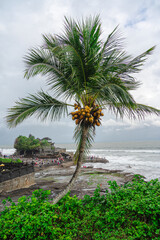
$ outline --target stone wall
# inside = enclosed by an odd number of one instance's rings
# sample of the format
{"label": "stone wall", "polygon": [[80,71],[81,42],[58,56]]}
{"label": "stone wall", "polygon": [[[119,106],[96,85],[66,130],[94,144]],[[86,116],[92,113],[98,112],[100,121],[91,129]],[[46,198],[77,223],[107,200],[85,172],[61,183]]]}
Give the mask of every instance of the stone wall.
{"label": "stone wall", "polygon": [[0,183],[0,193],[4,192],[8,192],[23,188],[27,188],[30,187],[30,186],[35,184],[35,173],[33,172],[31,173],[29,173],[29,174],[14,178],[15,179],[8,180]]}
{"label": "stone wall", "polygon": [[10,180],[14,178],[20,177],[24,175],[30,174],[30,173],[34,172],[34,164],[28,164],[20,163],[16,164],[12,163],[5,163],[5,164],[2,169],[0,169],[1,170],[0,173],[0,183],[5,181]]}

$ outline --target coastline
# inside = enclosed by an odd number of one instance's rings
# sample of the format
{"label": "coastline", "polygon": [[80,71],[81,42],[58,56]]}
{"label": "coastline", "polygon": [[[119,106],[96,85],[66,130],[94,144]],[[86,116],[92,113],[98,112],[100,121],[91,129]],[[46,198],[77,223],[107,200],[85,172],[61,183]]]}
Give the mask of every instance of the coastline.
{"label": "coastline", "polygon": [[[34,190],[38,189],[51,190],[50,198],[55,197],[58,193],[64,189],[72,176],[75,167],[72,161],[65,162],[64,161],[61,165],[47,166],[43,168],[39,168],[35,169],[35,185],[31,186],[28,188],[24,188],[10,192],[2,192],[0,198],[0,212],[3,208],[2,204],[2,200],[9,197],[17,204],[19,198],[23,196],[30,196]],[[101,194],[103,194],[109,186],[107,182],[110,181],[116,181],[120,185],[132,180],[134,175],[120,171],[116,170],[111,170],[103,169],[88,167],[82,167],[81,172],[76,182],[76,183],[71,191],[71,196],[75,195],[79,198],[81,198],[85,195],[93,195],[95,188],[99,185],[101,189]]]}
{"label": "coastline", "polygon": [[[139,174],[145,176],[147,181],[158,178],[160,182],[160,143],[159,139],[154,141],[143,141],[115,142],[100,142],[95,143],[94,142],[89,154],[101,158],[105,158],[109,160],[108,164],[99,163],[95,163],[93,167],[100,168],[106,168],[110,170],[121,170],[125,172],[128,172],[132,174]],[[75,152],[76,145],[72,143],[72,144],[67,143],[63,144],[57,144],[57,146],[61,148],[66,148],[67,152]],[[7,145],[7,152],[9,148],[14,149]],[[89,165],[86,163],[87,167]],[[0,149],[1,151],[1,146]]]}
{"label": "coastline", "polygon": [[[135,174],[139,174],[145,176],[146,181],[157,178],[158,178],[160,182],[160,160],[160,145],[154,145],[154,141],[150,144],[146,145],[146,143],[141,144],[137,143],[131,147],[131,142],[127,145],[118,143],[114,144],[109,144],[105,143],[101,144],[95,144],[94,148],[90,150],[90,155],[102,158],[106,157],[109,161],[109,163],[98,163],[100,162],[91,163],[86,161],[83,165],[87,168],[82,168],[82,172],[75,186],[71,192],[71,195],[76,195],[81,198],[86,194],[92,195],[98,183],[101,188],[101,194],[104,193],[108,186],[106,181],[117,181],[117,183],[121,185],[128,181],[132,180],[132,179]],[[70,179],[74,170],[74,164],[70,162],[66,162],[61,165],[51,166],[48,164],[39,169],[35,166],[36,184],[31,187],[18,190],[9,193],[5,193],[1,194],[0,199],[0,203],[1,205],[1,200],[9,196],[13,199],[13,201],[17,202],[18,198],[24,195],[30,196],[34,190],[42,188],[45,190],[51,190],[51,197],[53,197],[62,190],[64,189],[67,183]],[[67,146],[67,152],[72,151],[73,153],[74,149]]]}

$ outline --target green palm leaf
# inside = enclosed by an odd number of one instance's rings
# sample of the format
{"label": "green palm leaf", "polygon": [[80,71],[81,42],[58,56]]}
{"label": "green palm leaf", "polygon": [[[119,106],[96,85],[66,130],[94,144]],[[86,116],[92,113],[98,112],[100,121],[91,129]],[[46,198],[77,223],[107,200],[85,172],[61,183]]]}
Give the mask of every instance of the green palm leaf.
{"label": "green palm leaf", "polygon": [[9,127],[15,127],[25,119],[33,115],[34,114],[38,118],[39,118],[43,121],[47,119],[48,118],[51,120],[57,120],[61,118],[62,116],[66,116],[68,113],[68,109],[67,111],[68,104],[53,98],[48,94],[43,92],[42,90],[35,95],[30,94],[28,97],[20,99],[20,101],[16,102],[16,105],[8,110],[7,121]]}
{"label": "green palm leaf", "polygon": [[132,107],[128,106],[130,105],[125,105],[121,103],[109,103],[104,106],[106,108],[107,108],[112,112],[118,117],[119,115],[122,119],[125,116],[129,118],[130,119],[134,119],[134,120],[138,118],[139,119],[143,119],[148,115],[154,114],[158,116],[160,115],[160,110],[157,109],[146,105],[136,103],[132,105]]}

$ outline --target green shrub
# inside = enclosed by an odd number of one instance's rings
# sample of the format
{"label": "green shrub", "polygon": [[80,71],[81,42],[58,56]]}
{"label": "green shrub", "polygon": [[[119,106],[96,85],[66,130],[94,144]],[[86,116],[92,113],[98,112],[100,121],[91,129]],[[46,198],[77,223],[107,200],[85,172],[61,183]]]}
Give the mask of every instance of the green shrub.
{"label": "green shrub", "polygon": [[15,162],[18,163],[22,163],[22,160],[18,159],[16,159]]}
{"label": "green shrub", "polygon": [[[143,179],[136,176],[134,180],[122,186],[118,186],[115,181],[109,182],[110,188],[110,192],[107,190],[105,195],[100,196],[100,187],[97,187],[92,197],[86,195],[83,199],[79,199],[75,196],[70,198],[69,193],[55,205],[53,205],[49,202],[48,198],[51,193],[48,191],[38,190],[34,191],[31,197],[24,196],[20,198],[16,206],[9,197],[8,201],[11,203],[11,207],[5,207],[5,210],[1,213],[0,222],[0,239],[13,239],[17,240],[22,239],[43,239],[80,240],[92,240],[108,239],[115,240],[119,239],[136,240],[136,239],[143,240],[160,240],[160,182],[157,180],[152,180],[146,183]],[[6,201],[3,202],[5,206]]]}
{"label": "green shrub", "polygon": [[0,162],[5,163],[12,163],[10,162],[15,163],[22,163],[22,160],[18,159],[14,160],[15,159],[2,158],[0,158]]}
{"label": "green shrub", "polygon": [[11,163],[12,161],[12,159],[5,158],[1,158],[1,160],[0,161],[4,163]]}

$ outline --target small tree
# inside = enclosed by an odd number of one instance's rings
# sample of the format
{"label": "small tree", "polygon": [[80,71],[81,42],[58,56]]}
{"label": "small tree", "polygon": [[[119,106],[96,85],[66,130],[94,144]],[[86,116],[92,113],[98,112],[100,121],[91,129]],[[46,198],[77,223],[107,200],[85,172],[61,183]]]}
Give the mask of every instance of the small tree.
{"label": "small tree", "polygon": [[[95,131],[95,127],[101,125],[101,117],[103,117],[102,109],[107,109],[123,119],[125,115],[131,119],[142,118],[149,114],[160,114],[160,110],[141,104],[137,103],[131,94],[131,91],[137,89],[139,82],[134,79],[133,74],[139,72],[148,55],[152,53],[154,46],[136,57],[132,57],[125,52],[122,47],[122,40],[116,27],[113,31],[103,43],[101,39],[101,25],[99,17],[95,16],[78,22],[65,18],[65,30],[63,34],[54,36],[50,35],[43,35],[44,44],[40,47],[31,49],[25,59],[26,66],[25,77],[28,79],[39,74],[47,76],[47,82],[51,91],[51,96],[48,92],[40,91],[36,94],[29,95],[28,97],[20,99],[15,106],[9,109],[7,120],[9,126],[13,127],[34,114],[43,120],[47,118],[54,120],[60,119],[63,116],[68,115],[68,107],[74,108],[70,115],[76,124],[74,137],[77,144],[77,149],[76,154],[77,164],[75,172],[69,183],[64,191],[54,199],[54,204],[69,191],[73,185],[80,171],[82,161],[88,149],[91,145]],[[72,99],[76,102],[73,106],[69,101]]]}
{"label": "small tree", "polygon": [[40,140],[39,139],[35,139],[35,138],[36,137],[32,136],[28,138],[28,151],[32,153],[30,154],[33,154],[33,152],[38,151],[40,148]]}
{"label": "small tree", "polygon": [[18,137],[17,137],[14,144],[14,148],[21,154],[25,154],[28,149],[28,138],[25,136],[20,136]]}
{"label": "small tree", "polygon": [[17,137],[14,144],[14,148],[21,154],[31,154],[36,151],[40,149],[40,141],[33,136],[31,134],[28,138],[25,136],[21,136]]}

